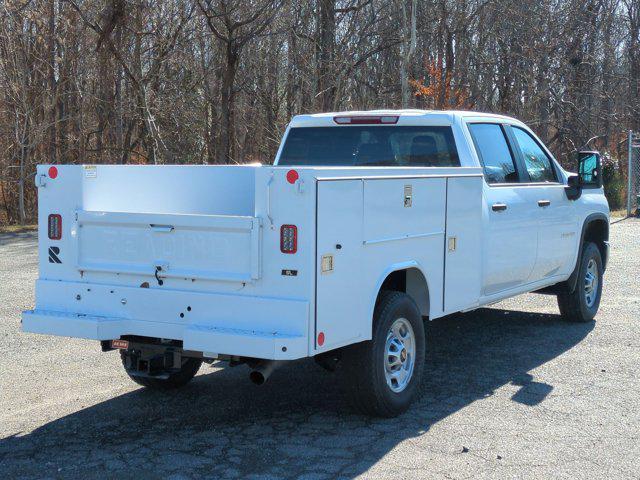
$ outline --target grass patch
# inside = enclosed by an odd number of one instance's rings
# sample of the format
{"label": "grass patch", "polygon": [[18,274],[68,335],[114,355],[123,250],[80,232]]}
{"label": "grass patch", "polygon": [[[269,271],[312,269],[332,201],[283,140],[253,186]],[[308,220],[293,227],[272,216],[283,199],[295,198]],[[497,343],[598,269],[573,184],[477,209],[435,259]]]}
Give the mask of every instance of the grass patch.
{"label": "grass patch", "polygon": [[615,209],[610,211],[610,216],[613,218],[624,218],[627,216],[627,212],[626,208],[624,209]]}
{"label": "grass patch", "polygon": [[17,233],[30,232],[37,231],[37,225],[0,225],[0,233]]}

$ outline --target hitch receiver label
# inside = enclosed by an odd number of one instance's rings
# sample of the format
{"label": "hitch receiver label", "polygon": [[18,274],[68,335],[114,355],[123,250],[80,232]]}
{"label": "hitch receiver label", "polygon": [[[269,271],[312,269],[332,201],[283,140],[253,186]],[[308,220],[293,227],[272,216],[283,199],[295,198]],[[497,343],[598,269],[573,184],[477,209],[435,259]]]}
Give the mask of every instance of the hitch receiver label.
{"label": "hitch receiver label", "polygon": [[128,349],[129,343],[127,340],[123,340],[117,339],[111,341],[111,347],[117,349]]}

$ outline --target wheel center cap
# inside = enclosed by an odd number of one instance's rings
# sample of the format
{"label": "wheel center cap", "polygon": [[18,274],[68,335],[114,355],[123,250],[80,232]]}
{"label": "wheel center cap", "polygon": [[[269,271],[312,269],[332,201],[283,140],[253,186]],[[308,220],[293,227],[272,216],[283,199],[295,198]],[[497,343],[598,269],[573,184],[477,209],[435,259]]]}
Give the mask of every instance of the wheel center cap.
{"label": "wheel center cap", "polygon": [[586,280],[585,284],[585,288],[589,291],[593,289],[593,279],[588,277]]}

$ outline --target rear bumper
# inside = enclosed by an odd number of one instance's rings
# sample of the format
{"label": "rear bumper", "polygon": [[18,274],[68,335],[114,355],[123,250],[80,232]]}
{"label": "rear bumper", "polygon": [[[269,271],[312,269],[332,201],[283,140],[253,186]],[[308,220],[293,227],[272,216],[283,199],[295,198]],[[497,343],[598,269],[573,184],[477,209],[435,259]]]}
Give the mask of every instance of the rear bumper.
{"label": "rear bumper", "polygon": [[279,360],[290,360],[309,356],[308,332],[309,302],[296,300],[246,296],[121,287],[114,288],[102,285],[71,282],[53,282],[39,279],[36,288],[37,305],[35,310],[22,312],[22,330],[26,332],[98,340],[118,339],[122,336],[131,335],[182,340],[184,349],[203,352],[207,356],[221,354]]}
{"label": "rear bumper", "polygon": [[191,325],[184,327],[180,325],[95,316],[39,310],[23,311],[22,318],[22,330],[26,332],[98,340],[117,339],[125,335],[136,335],[160,338],[182,339],[184,350],[201,351],[206,355],[223,354],[267,359],[290,360],[307,356],[307,337],[293,335],[200,325]]}

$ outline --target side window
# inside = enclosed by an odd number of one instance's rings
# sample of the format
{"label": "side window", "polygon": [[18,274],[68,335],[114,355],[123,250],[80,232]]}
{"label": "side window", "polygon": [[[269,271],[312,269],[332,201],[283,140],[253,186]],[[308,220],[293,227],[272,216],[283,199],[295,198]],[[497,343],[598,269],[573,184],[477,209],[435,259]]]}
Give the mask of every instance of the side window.
{"label": "side window", "polygon": [[513,157],[510,150],[502,128],[499,124],[480,123],[469,125],[473,140],[483,165],[485,178],[488,183],[514,183],[518,182],[518,176]]}
{"label": "side window", "polygon": [[557,182],[555,171],[552,165],[552,161],[533,137],[526,131],[517,127],[511,127],[523,157],[528,174],[531,182]]}
{"label": "side window", "polygon": [[461,166],[452,131],[450,127],[425,127],[415,128],[401,127],[395,129],[389,137],[389,141],[395,154],[396,161],[398,166],[433,166],[438,167]]}

